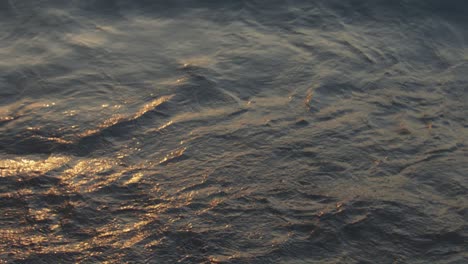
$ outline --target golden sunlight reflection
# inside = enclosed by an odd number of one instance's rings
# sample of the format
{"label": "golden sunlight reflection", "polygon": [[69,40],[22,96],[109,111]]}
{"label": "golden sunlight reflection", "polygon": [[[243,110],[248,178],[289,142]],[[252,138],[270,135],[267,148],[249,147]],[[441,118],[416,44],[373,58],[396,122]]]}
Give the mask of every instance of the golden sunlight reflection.
{"label": "golden sunlight reflection", "polygon": [[106,181],[106,177],[99,177],[99,174],[106,173],[110,173],[111,169],[118,164],[116,160],[108,159],[99,159],[98,158],[94,159],[85,160],[78,162],[75,166],[63,172],[62,181],[73,189],[80,191],[91,191],[94,189],[90,186],[98,184],[94,182]]}
{"label": "golden sunlight reflection", "polygon": [[0,122],[10,121],[16,119],[12,116],[0,116]]}
{"label": "golden sunlight reflection", "polygon": [[50,171],[58,168],[66,164],[70,159],[69,157],[61,156],[51,156],[45,160],[35,160],[23,158],[18,160],[14,159],[10,159],[0,160],[0,177],[5,177],[14,176],[18,174],[44,174]]}
{"label": "golden sunlight reflection", "polygon": [[167,122],[157,128],[151,129],[147,131],[146,132],[146,133],[150,133],[159,132],[167,128],[173,124],[174,124],[174,121],[171,120]]}
{"label": "golden sunlight reflection", "polygon": [[213,59],[216,57],[212,56],[194,56],[196,57],[187,58],[181,61],[180,62],[181,65],[183,65],[183,67],[188,67],[193,65],[196,66],[201,66],[206,67],[206,66],[214,64],[216,61]]}
{"label": "golden sunlight reflection", "polygon": [[166,155],[159,163],[160,164],[165,164],[169,162],[182,156],[184,153],[186,149],[186,147],[185,147],[173,151]]}
{"label": "golden sunlight reflection", "polygon": [[160,85],[162,85],[173,86],[180,85],[186,83],[189,79],[186,77],[177,77],[179,78],[174,78],[166,79],[157,83]]}
{"label": "golden sunlight reflection", "polygon": [[77,44],[90,47],[97,47],[102,45],[106,43],[107,39],[103,36],[102,32],[81,32],[83,33],[73,34],[67,34],[66,37],[71,43]]}
{"label": "golden sunlight reflection", "polygon": [[[11,212],[16,216],[32,221],[37,224],[26,228],[0,229],[0,243],[10,245],[17,249],[16,254],[24,256],[33,256],[37,254],[60,253],[69,253],[89,251],[93,251],[103,246],[110,246],[114,249],[119,250],[138,247],[143,251],[150,251],[162,244],[163,233],[175,228],[188,231],[196,228],[192,223],[180,224],[184,221],[180,216],[167,217],[166,211],[181,208],[185,208],[199,198],[199,192],[182,190],[174,195],[157,184],[146,195],[157,202],[152,203],[147,201],[139,205],[112,203],[98,210],[109,213],[121,214],[126,217],[117,217],[106,223],[90,228],[77,226],[75,232],[86,237],[78,240],[62,235],[77,224],[69,218],[69,214],[75,213],[82,208],[91,209],[88,203],[64,201],[57,207],[51,204],[46,204],[35,207],[30,206],[25,212],[21,211]],[[169,153],[158,163],[151,163],[145,162],[127,167],[120,167],[118,159],[95,158],[73,161],[68,157],[56,157],[52,156],[47,159],[37,161],[28,159],[14,160],[9,159],[0,161],[2,172],[6,172],[5,168],[9,168],[8,175],[19,172],[38,172],[43,173],[67,164],[68,169],[60,172],[62,184],[51,188],[43,193],[49,197],[61,196],[65,193],[79,193],[83,194],[96,191],[102,187],[114,184],[125,186],[141,182],[147,175],[144,171],[163,163],[169,162],[184,154],[185,148],[180,148]],[[200,208],[196,214],[203,214],[218,206],[224,199],[214,197],[206,208]],[[99,256],[107,252],[95,251],[92,255]],[[139,210],[144,210],[144,214],[132,213]],[[39,228],[49,232],[38,232]],[[158,169],[154,167],[153,175]],[[27,194],[23,191],[21,195]]]}
{"label": "golden sunlight reflection", "polygon": [[91,136],[96,134],[107,128],[111,127],[119,123],[138,119],[146,113],[155,109],[155,108],[171,99],[175,95],[167,95],[169,96],[164,96],[157,98],[141,107],[136,113],[132,115],[128,115],[116,114],[101,123],[97,128],[88,130],[77,135],[80,138]]}
{"label": "golden sunlight reflection", "polygon": [[163,96],[154,100],[149,103],[145,105],[132,117],[129,119],[136,119],[140,117],[149,111],[151,111],[155,109],[158,106],[170,100],[174,95],[169,95],[167,96]]}
{"label": "golden sunlight reflection", "polygon": [[78,134],[78,137],[83,138],[81,137],[86,137],[94,135],[98,133],[104,129],[115,125],[126,120],[129,120],[125,116],[118,114],[114,115],[111,118],[107,119],[101,123],[98,127],[99,128],[91,129],[90,129],[82,133]]}
{"label": "golden sunlight reflection", "polygon": [[139,182],[142,178],[143,178],[144,174],[140,172],[136,173],[134,173],[129,180],[124,183],[126,185],[127,185]]}

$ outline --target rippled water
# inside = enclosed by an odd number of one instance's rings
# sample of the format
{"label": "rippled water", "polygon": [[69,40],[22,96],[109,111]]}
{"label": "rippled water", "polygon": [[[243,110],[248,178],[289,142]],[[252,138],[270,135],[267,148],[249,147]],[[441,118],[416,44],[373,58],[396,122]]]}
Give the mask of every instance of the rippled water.
{"label": "rippled water", "polygon": [[464,1],[410,0],[224,1],[133,1],[113,0],[101,1],[0,1],[0,263],[437,263],[468,263],[468,146],[468,3]]}

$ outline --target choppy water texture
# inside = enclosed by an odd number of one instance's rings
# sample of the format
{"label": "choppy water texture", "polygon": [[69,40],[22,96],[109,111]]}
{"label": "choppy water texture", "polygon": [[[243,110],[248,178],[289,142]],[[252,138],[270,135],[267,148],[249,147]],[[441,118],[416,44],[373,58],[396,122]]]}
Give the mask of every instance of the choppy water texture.
{"label": "choppy water texture", "polygon": [[443,263],[468,263],[468,177],[468,106],[468,3],[464,1],[411,0],[223,1],[112,1],[0,1],[0,263]]}

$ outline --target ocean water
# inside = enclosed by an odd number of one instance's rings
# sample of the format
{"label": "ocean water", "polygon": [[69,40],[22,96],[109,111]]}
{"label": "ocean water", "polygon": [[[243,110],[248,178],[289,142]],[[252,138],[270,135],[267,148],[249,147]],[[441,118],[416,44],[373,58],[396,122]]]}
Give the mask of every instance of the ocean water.
{"label": "ocean water", "polygon": [[468,263],[468,2],[464,0],[318,0],[314,1],[272,0],[203,1],[123,0],[3,0],[0,5],[0,263]]}

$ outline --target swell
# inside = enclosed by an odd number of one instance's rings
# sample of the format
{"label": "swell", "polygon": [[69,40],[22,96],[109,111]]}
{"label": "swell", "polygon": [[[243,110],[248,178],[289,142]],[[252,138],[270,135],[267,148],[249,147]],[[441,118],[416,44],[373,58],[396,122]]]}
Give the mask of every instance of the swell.
{"label": "swell", "polygon": [[[140,107],[136,112],[132,113],[113,114],[95,127],[79,132],[61,128],[55,131],[48,129],[29,129],[21,131],[15,126],[17,122],[21,122],[25,111],[20,108],[2,117],[0,127],[4,126],[2,135],[0,139],[0,149],[7,153],[14,154],[29,154],[40,153],[44,154],[61,153],[72,153],[79,156],[85,156],[98,149],[108,148],[111,143],[108,139],[113,137],[124,138],[135,133],[135,129],[148,125],[153,127],[155,122],[161,124],[167,123],[170,118],[186,112],[197,111],[203,112],[207,109],[214,109],[231,105],[235,106],[240,103],[238,98],[222,89],[213,81],[208,80],[196,66],[185,66],[181,71],[186,75],[172,86],[172,90],[175,94],[160,97],[153,100]],[[168,125],[161,125],[160,129]],[[40,127],[40,123],[35,125]]]}
{"label": "swell", "polygon": [[127,130],[133,128],[138,121],[151,113],[155,113],[158,107],[170,100],[173,96],[169,95],[158,98],[146,104],[132,115],[115,115],[104,121],[95,128],[91,129],[75,134],[71,134],[64,131],[55,133],[51,131],[46,132],[36,131],[15,131],[3,133],[0,139],[0,148],[7,153],[16,154],[25,154],[44,153],[49,154],[54,153],[69,152],[81,155],[87,155],[96,148],[101,148],[105,141],[104,137],[115,135],[125,135]]}
{"label": "swell", "polygon": [[9,1],[0,2],[2,30],[0,88],[0,196],[1,206],[0,261],[102,262],[116,260],[139,262],[273,263],[303,261],[369,263],[463,261],[467,210],[463,199],[466,194],[466,127],[465,87],[466,51],[464,24],[465,2],[455,0],[456,8],[436,1],[222,1],[35,1]]}

